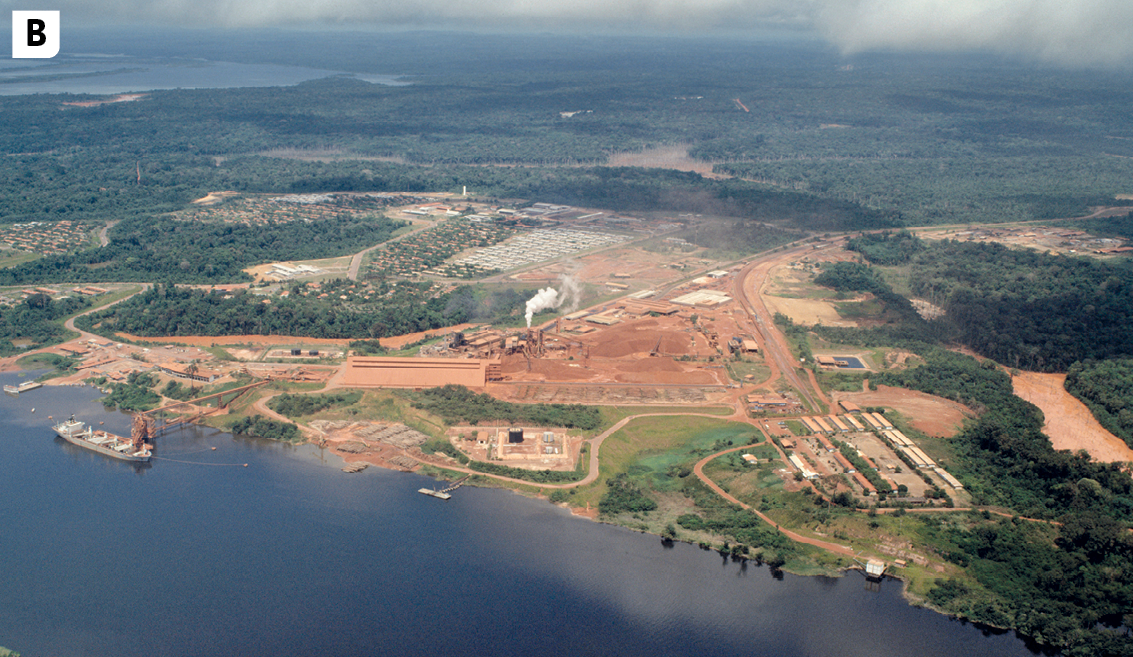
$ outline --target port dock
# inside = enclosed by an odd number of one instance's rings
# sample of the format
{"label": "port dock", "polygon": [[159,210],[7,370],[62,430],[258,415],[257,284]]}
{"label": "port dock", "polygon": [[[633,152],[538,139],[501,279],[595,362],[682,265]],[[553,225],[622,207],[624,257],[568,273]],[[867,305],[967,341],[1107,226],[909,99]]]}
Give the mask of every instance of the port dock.
{"label": "port dock", "polygon": [[2,387],[5,393],[16,395],[31,390],[42,387],[42,383],[31,381],[27,381],[14,386],[12,385],[6,385]]}
{"label": "port dock", "polygon": [[424,488],[419,489],[419,493],[435,497],[444,500],[449,500],[452,496],[450,493],[458,488],[472,476],[468,475],[456,481],[451,485],[439,491],[434,489]]}

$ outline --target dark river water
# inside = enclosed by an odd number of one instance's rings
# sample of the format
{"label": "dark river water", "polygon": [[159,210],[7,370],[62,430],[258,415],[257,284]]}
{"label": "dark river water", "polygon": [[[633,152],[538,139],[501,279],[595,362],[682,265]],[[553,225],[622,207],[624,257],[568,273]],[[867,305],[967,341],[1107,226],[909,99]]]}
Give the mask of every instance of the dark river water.
{"label": "dark river water", "polygon": [[[48,418],[71,414],[122,434],[129,432],[129,416],[104,411],[90,388],[43,388],[13,398],[0,394],[0,548],[4,575],[0,580],[0,643],[29,656],[288,655],[671,655],[811,657],[1023,656],[1032,654],[1013,633],[993,634],[904,603],[899,582],[888,580],[873,592],[855,572],[840,578],[772,576],[765,567],[737,564],[683,543],[666,550],[657,538],[576,518],[550,504],[498,490],[461,488],[448,503],[416,493],[427,478],[375,469],[347,476],[337,458],[311,447],[296,448],[195,428],[159,439],[155,462],[141,469],[69,445],[53,436]],[[13,383],[16,375],[0,375],[0,383]]]}

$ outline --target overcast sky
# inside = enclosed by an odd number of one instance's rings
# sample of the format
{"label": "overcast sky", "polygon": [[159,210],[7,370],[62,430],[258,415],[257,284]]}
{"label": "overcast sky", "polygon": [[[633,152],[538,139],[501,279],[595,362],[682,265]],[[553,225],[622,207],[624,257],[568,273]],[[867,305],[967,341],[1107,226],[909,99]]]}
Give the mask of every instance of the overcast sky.
{"label": "overcast sky", "polygon": [[993,52],[1064,66],[1133,66],[1133,0],[96,0],[55,0],[30,3],[20,0],[0,0],[3,9],[60,9],[64,15],[64,31],[69,20],[79,23],[122,21],[200,27],[280,26],[313,28],[329,25],[430,28],[457,27],[480,29],[555,31],[647,31],[694,36],[774,29],[823,38],[848,54],[876,50],[900,51]]}

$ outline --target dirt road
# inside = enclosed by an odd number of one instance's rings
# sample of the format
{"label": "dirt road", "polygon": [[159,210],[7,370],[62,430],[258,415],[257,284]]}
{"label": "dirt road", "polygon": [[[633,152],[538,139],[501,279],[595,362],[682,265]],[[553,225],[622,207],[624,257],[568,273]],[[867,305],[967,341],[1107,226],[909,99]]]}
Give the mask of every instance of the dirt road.
{"label": "dirt road", "polygon": [[433,227],[432,223],[423,224],[411,231],[385,242],[372,246],[353,255],[347,274],[347,276],[350,280],[357,281],[362,262],[365,255],[378,248],[401,240]]}
{"label": "dirt road", "polygon": [[772,372],[770,378],[761,385],[770,388],[779,377],[785,378],[790,385],[795,388],[816,412],[822,411],[819,401],[829,404],[816,385],[813,389],[804,383],[796,371],[797,364],[782,332],[775,326],[770,313],[760,296],[760,291],[766,282],[770,271],[773,267],[796,258],[805,253],[813,253],[813,247],[808,245],[787,251],[774,257],[768,257],[749,264],[736,276],[734,287],[735,297],[755,325],[764,348],[766,361]]}
{"label": "dirt road", "polygon": [[701,481],[719,495],[730,502],[752,512],[778,531],[792,540],[821,548],[833,553],[852,557],[856,556],[856,552],[849,546],[840,545],[801,535],[792,531],[783,529],[772,519],[756,509],[740,501],[725,491],[703,472],[704,466],[714,459],[725,454],[750,448],[750,444],[742,446],[735,447],[710,455],[700,460],[694,467],[694,472]]}

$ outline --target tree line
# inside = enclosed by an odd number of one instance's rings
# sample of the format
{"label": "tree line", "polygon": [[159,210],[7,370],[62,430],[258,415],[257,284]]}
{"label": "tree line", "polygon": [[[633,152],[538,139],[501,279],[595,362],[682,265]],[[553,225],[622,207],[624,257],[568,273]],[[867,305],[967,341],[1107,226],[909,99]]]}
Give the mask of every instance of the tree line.
{"label": "tree line", "polygon": [[449,384],[441,387],[427,389],[419,392],[404,392],[414,407],[438,415],[450,424],[463,423],[474,425],[493,422],[533,425],[543,427],[561,427],[591,430],[598,428],[602,422],[598,408],[579,404],[518,404],[501,401],[485,393],[475,393],[464,386]]}
{"label": "tree line", "polygon": [[1073,364],[1068,371],[1064,385],[1066,390],[1084,402],[1101,425],[1133,447],[1133,359],[1124,358],[1101,361],[1087,360]]}

